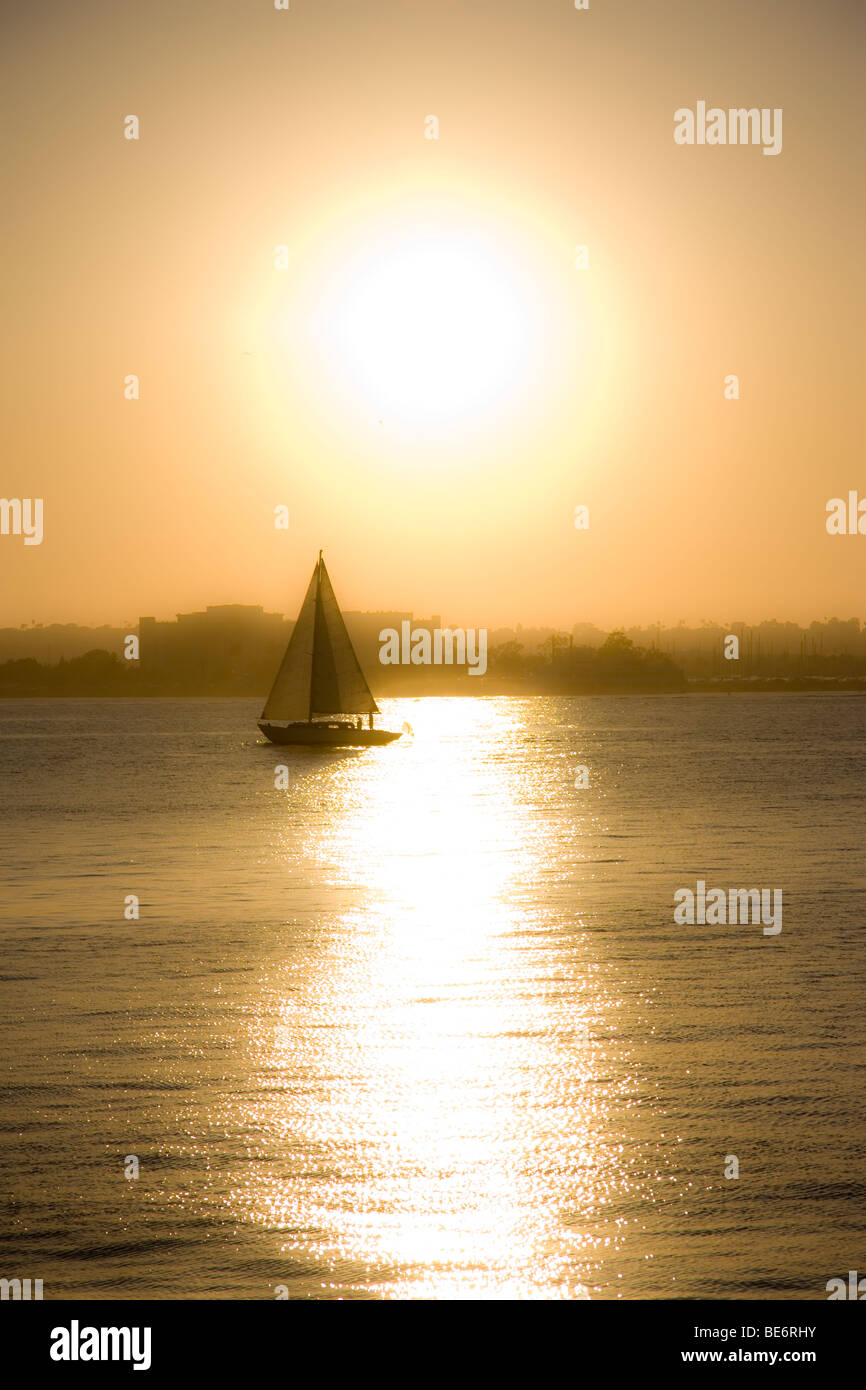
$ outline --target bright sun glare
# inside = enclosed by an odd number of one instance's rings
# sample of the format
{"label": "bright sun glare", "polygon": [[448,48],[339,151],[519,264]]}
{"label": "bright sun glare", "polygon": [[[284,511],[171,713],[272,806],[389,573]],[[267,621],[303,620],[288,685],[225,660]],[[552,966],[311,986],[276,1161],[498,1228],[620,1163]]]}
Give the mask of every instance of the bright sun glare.
{"label": "bright sun glare", "polygon": [[331,350],[356,390],[376,413],[412,425],[447,424],[497,405],[517,386],[531,347],[531,312],[509,268],[492,249],[472,239],[430,235],[380,251],[352,270],[332,296],[325,326]]}

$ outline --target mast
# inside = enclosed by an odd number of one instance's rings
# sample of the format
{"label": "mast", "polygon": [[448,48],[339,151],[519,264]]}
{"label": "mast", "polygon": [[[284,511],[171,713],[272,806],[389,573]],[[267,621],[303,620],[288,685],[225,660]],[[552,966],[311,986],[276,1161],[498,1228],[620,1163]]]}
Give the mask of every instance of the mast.
{"label": "mast", "polygon": [[[320,548],[316,569],[316,585],[314,605],[313,644],[313,664],[315,664],[315,646],[316,636],[320,620],[320,606],[322,555],[322,551]],[[308,722],[313,723],[313,683],[311,678],[309,691],[308,714]]]}

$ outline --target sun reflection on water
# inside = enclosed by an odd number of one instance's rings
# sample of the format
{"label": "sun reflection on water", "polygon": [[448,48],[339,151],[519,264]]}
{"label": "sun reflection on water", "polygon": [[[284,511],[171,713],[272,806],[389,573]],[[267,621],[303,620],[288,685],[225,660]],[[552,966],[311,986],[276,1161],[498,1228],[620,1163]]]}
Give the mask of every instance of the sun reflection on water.
{"label": "sun reflection on water", "polygon": [[631,1079],[615,1039],[618,1002],[582,926],[536,903],[532,883],[561,855],[560,836],[576,834],[576,819],[539,817],[543,774],[522,756],[520,719],[494,701],[427,701],[408,712],[415,739],[348,760],[304,764],[288,793],[276,858],[293,883],[299,854],[306,866],[311,938],[268,983],[272,1004],[250,1020],[251,1060],[260,1077],[259,1102],[233,1121],[256,1135],[260,1159],[231,1193],[235,1213],[275,1234],[287,1268],[319,1273],[321,1289],[337,1296],[549,1298],[590,1296],[595,1273],[621,1239],[633,1178],[623,1160],[611,1109],[633,1104]]}

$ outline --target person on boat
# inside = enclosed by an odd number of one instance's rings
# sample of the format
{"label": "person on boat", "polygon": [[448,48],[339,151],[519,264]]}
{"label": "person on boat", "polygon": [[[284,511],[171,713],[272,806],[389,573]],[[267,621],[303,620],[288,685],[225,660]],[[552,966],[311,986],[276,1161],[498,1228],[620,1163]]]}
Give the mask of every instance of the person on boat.
{"label": "person on boat", "polygon": [[371,710],[368,714],[368,726],[369,730],[373,730],[374,725],[373,724],[373,714]]}

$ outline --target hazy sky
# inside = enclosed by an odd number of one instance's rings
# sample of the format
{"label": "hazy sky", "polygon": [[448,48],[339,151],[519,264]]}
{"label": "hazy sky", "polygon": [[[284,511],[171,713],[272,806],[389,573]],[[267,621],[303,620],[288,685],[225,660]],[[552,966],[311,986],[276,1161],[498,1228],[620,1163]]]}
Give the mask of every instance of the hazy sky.
{"label": "hazy sky", "polygon": [[[453,623],[798,619],[866,615],[866,536],[828,536],[825,502],[866,486],[863,442],[864,5],[818,0],[592,0],[586,13],[567,0],[294,0],[284,13],[265,0],[31,1],[2,11],[2,79],[6,300],[3,377],[7,393],[0,496],[44,498],[44,543],[0,535],[0,623],[133,621],[223,602],[256,602],[295,614],[321,546],[344,607],[439,612]],[[674,110],[699,103],[783,109],[783,151],[674,144]],[[127,375],[140,377],[140,400],[123,399]],[[740,400],[724,399],[725,376],[739,376]],[[589,531],[574,530],[576,505],[589,506]],[[273,528],[276,505],[289,507],[289,531]],[[139,117],[140,139],[124,138],[124,117]],[[588,247],[589,268],[575,268],[575,246]]]}

